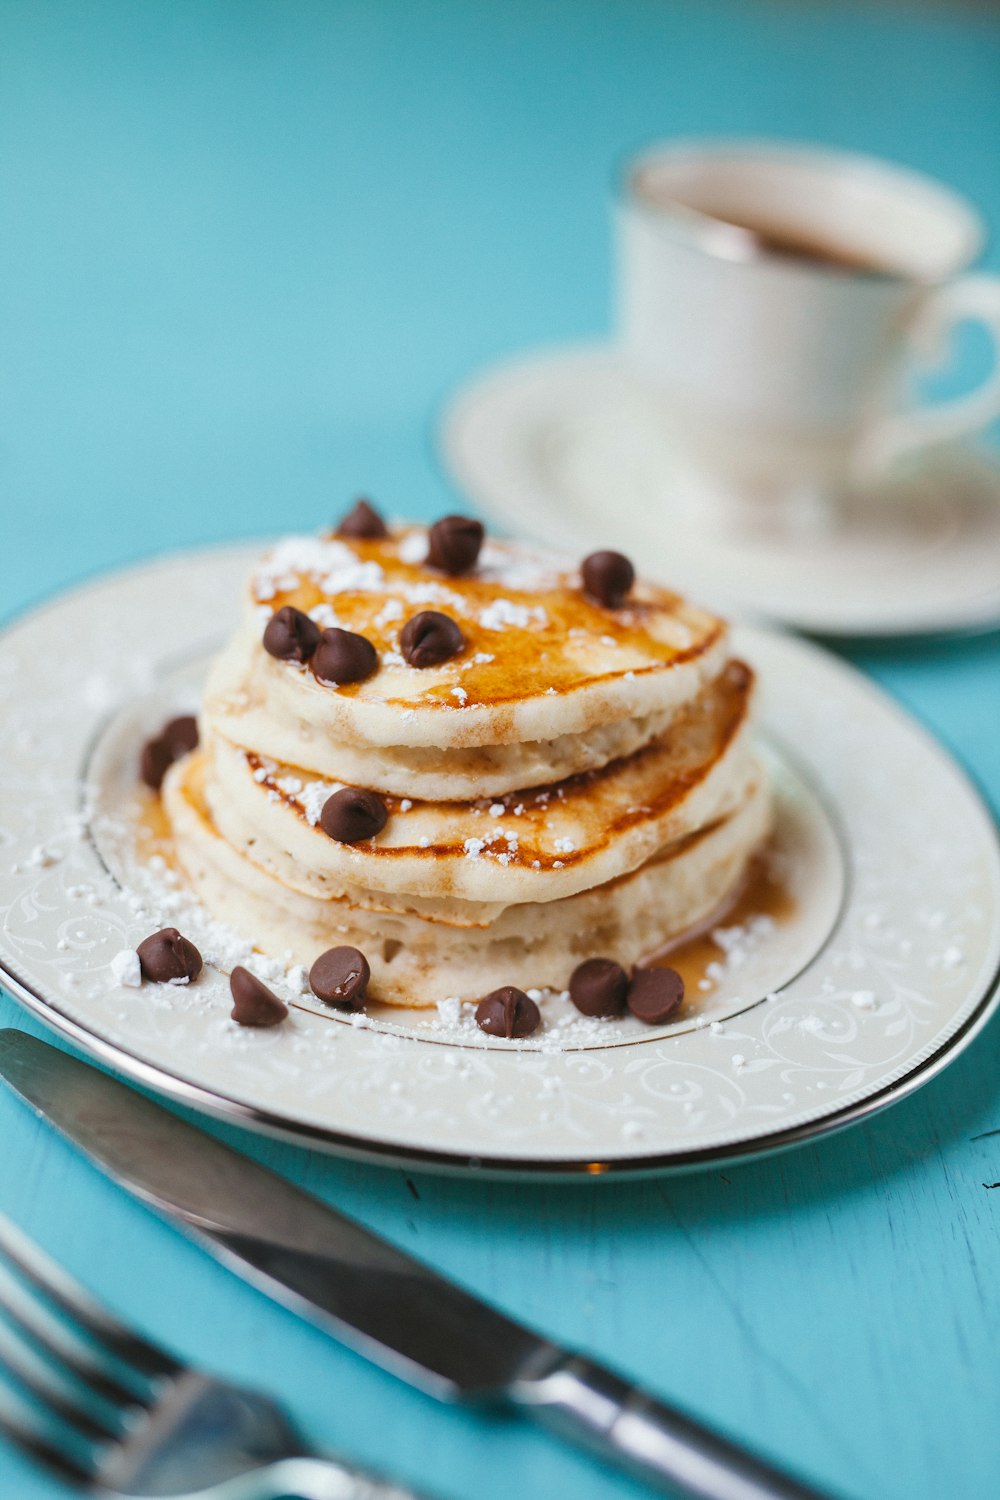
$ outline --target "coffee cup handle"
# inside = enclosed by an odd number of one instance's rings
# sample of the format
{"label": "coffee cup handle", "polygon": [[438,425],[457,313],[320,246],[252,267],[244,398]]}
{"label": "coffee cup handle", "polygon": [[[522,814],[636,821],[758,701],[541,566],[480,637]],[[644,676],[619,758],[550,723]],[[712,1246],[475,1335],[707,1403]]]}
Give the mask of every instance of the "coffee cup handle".
{"label": "coffee cup handle", "polygon": [[876,419],[859,444],[854,465],[858,479],[876,478],[899,459],[985,429],[1000,413],[1000,277],[978,274],[966,276],[930,294],[910,328],[910,343],[922,362],[931,363],[944,357],[952,331],[963,321],[975,321],[987,327],[994,345],[994,366],[979,387],[958,398]]}

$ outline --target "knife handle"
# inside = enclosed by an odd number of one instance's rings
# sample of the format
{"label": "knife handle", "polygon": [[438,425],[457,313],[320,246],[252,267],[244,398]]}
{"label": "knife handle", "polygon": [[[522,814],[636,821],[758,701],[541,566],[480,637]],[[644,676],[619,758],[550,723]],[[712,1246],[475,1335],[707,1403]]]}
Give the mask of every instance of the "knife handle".
{"label": "knife handle", "polygon": [[706,1500],[830,1500],[814,1489],[785,1474],[676,1409],[652,1397],[610,1371],[584,1357],[564,1354],[545,1370],[516,1382],[508,1392],[518,1407],[564,1437],[583,1444],[660,1489]]}

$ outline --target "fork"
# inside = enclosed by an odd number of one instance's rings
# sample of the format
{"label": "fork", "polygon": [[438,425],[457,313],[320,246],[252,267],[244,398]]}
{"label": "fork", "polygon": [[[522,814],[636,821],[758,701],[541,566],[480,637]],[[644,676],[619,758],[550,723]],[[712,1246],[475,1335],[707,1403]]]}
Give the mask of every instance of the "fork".
{"label": "fork", "polygon": [[183,1363],[118,1320],[4,1216],[0,1217],[0,1393],[0,1432],[69,1482],[100,1496],[154,1500],[273,1500],[290,1495],[305,1500],[419,1500],[413,1492],[308,1447],[280,1407],[265,1394],[226,1382]]}

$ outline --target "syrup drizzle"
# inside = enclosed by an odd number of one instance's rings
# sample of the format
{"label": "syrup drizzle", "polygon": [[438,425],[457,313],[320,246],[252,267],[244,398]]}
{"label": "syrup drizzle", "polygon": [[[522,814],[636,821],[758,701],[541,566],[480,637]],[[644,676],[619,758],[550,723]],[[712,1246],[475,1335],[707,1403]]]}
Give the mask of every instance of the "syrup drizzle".
{"label": "syrup drizzle", "polygon": [[709,997],[718,987],[717,979],[710,973],[711,966],[725,962],[725,950],[711,935],[720,928],[744,927],[763,915],[778,925],[785,925],[796,916],[797,902],[782,872],[773,842],[768,842],[754,857],[741,884],[730,898],[692,931],[679,937],[655,952],[647,963],[673,968],[683,977],[685,988],[684,1015],[697,1013],[699,1002]]}

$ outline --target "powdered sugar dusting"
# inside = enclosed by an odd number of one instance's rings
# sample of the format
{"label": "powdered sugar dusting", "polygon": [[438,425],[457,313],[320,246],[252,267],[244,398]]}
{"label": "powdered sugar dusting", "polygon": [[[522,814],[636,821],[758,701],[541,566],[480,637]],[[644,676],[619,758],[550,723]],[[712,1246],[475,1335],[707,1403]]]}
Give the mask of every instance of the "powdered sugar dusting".
{"label": "powdered sugar dusting", "polygon": [[401,561],[411,565],[419,565],[425,561],[428,549],[427,531],[423,528],[413,528],[405,533],[398,543],[397,554]]}
{"label": "powdered sugar dusting", "polygon": [[341,784],[322,781],[314,781],[305,785],[297,799],[311,827],[318,824],[324,804],[334,792],[341,789]]}
{"label": "powdered sugar dusting", "polygon": [[115,983],[124,987],[139,988],[142,982],[141,967],[138,951],[126,949],[120,951],[113,956],[109,966]]}
{"label": "powdered sugar dusting", "polygon": [[507,628],[526,629],[532,625],[545,626],[549,621],[545,610],[540,606],[529,606],[501,597],[494,600],[478,613],[478,622],[483,628],[493,631],[501,631]]}
{"label": "powdered sugar dusting", "polygon": [[251,587],[256,600],[269,600],[281,591],[294,589],[304,576],[314,582],[326,594],[381,591],[385,584],[384,569],[375,561],[360,561],[350,547],[335,539],[296,535],[282,539],[259,565],[253,577]]}

